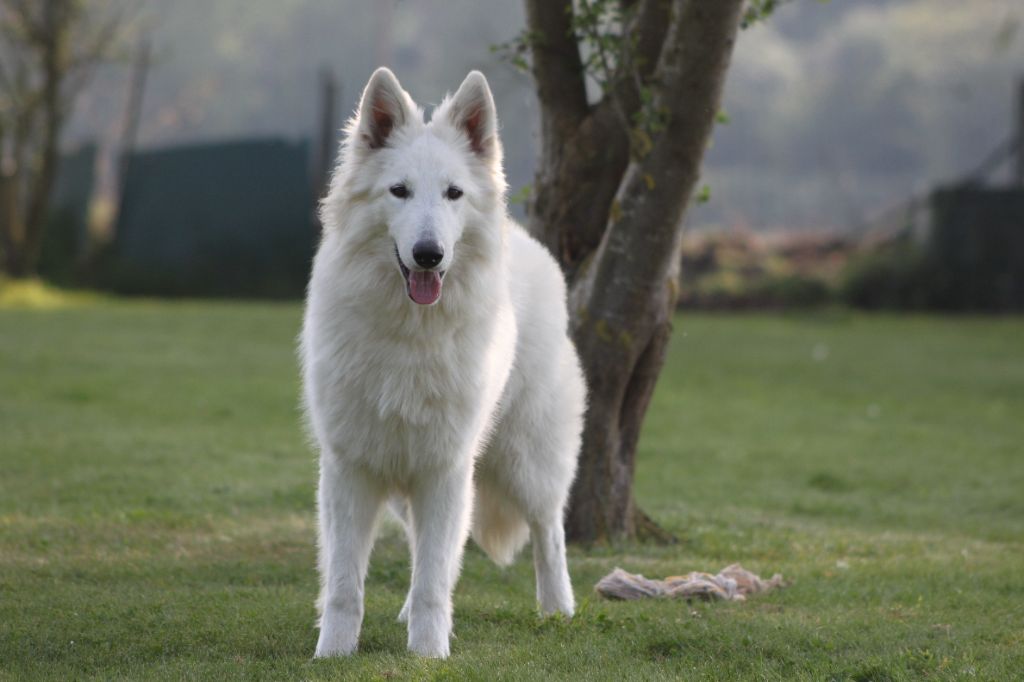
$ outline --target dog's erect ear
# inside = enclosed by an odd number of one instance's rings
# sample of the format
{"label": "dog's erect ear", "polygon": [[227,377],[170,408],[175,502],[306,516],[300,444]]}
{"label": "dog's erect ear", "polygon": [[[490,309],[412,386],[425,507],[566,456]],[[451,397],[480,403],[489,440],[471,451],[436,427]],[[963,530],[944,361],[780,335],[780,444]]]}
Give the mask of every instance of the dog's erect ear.
{"label": "dog's erect ear", "polygon": [[486,79],[480,71],[471,71],[467,76],[451,100],[447,113],[450,121],[456,128],[464,132],[468,137],[472,150],[482,157],[493,158],[498,148],[496,110],[493,98]]}
{"label": "dog's erect ear", "polygon": [[388,138],[394,130],[406,124],[413,115],[412,103],[409,97],[404,91],[394,74],[387,67],[380,67],[372,75],[363,93],[359,108],[359,120],[357,131],[361,143],[372,149],[384,147]]}

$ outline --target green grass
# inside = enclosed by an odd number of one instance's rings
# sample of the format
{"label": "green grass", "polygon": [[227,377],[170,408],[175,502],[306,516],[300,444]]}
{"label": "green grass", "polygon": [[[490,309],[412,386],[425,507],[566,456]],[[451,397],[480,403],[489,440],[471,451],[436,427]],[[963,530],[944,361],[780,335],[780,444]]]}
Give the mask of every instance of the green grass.
{"label": "green grass", "polygon": [[[105,302],[54,310],[0,310],[0,679],[552,679],[1020,679],[1024,660],[1024,319],[866,317],[835,312],[803,317],[685,315],[677,321],[672,350],[642,438],[636,486],[642,506],[681,538],[678,545],[571,549],[570,564],[581,612],[570,622],[535,617],[531,568],[525,557],[501,571],[471,546],[456,596],[456,638],[449,661],[423,661],[404,653],[405,628],[394,621],[408,583],[407,554],[395,528],[386,528],[371,563],[361,652],[351,659],[313,662],[315,593],[313,502],[315,459],[299,428],[294,340],[301,315],[295,305]],[[593,596],[592,584],[615,565],[652,576],[717,569],[735,560],[760,573],[784,572],[792,586],[741,604],[608,603]]]}

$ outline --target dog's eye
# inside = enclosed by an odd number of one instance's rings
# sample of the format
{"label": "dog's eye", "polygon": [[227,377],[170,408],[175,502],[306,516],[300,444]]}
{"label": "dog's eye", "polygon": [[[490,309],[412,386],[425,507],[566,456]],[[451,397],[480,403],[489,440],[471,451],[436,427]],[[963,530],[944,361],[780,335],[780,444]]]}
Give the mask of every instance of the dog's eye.
{"label": "dog's eye", "polygon": [[403,184],[399,183],[390,187],[389,190],[392,195],[398,198],[404,199],[409,197],[409,192],[407,187]]}
{"label": "dog's eye", "polygon": [[446,191],[445,195],[447,199],[453,201],[459,199],[463,195],[463,191],[459,188],[451,184]]}

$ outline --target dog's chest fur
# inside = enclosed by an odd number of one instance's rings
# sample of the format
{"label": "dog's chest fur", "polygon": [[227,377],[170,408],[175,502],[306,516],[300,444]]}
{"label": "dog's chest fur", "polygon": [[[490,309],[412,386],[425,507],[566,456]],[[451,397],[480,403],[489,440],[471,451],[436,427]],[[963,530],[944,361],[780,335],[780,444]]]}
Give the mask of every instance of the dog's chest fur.
{"label": "dog's chest fur", "polygon": [[508,302],[487,307],[475,304],[471,316],[461,309],[456,316],[442,310],[413,308],[399,288],[390,286],[362,301],[334,294],[344,283],[313,280],[303,340],[306,369],[306,400],[313,428],[321,442],[329,443],[336,456],[359,462],[389,479],[400,481],[419,470],[445,466],[476,454],[495,412],[511,368],[516,333],[514,315]]}

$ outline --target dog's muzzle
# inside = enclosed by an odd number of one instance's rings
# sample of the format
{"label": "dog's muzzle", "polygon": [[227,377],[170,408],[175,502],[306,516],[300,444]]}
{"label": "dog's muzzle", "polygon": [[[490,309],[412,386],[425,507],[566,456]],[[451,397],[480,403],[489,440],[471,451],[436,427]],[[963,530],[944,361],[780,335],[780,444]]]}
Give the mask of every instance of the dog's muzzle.
{"label": "dog's muzzle", "polygon": [[395,248],[395,254],[402,276],[405,281],[407,294],[412,301],[420,305],[432,305],[440,299],[443,279],[445,271],[432,269],[443,260],[444,255],[442,247],[435,242],[417,242],[413,249],[414,260],[422,267],[426,267],[430,269],[411,269],[404,264],[396,243]]}

